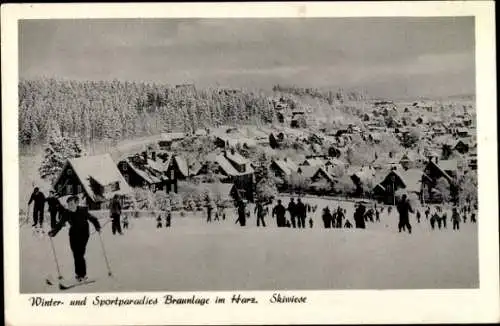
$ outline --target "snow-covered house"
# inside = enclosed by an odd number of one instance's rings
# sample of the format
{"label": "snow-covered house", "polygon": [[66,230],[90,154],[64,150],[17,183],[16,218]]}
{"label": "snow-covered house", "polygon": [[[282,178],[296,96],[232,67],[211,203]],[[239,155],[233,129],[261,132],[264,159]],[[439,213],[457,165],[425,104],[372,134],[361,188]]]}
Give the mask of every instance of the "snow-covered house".
{"label": "snow-covered house", "polygon": [[[116,194],[122,198],[132,194],[132,190],[117,168],[109,154],[103,154],[105,155],[87,156],[67,160],[53,187],[58,195],[63,198],[70,195],[77,195],[84,199],[89,209],[93,210],[106,208],[110,201]],[[62,200],[63,205],[66,201]]]}
{"label": "snow-covered house", "polygon": [[377,184],[373,189],[373,193],[376,198],[386,204],[395,204],[396,192],[402,189],[409,194],[413,193],[417,195],[419,199],[421,199],[422,193],[433,184],[430,177],[418,169],[409,169],[407,170],[395,170],[389,171],[382,181]]}
{"label": "snow-covered house", "polygon": [[150,155],[146,152],[141,152],[143,153],[127,157],[119,161],[117,165],[120,172],[131,187],[138,187],[147,188],[154,192],[160,190],[164,190],[168,192],[172,191],[177,192],[177,182],[176,175],[170,175],[167,173],[172,158],[171,154],[163,153],[159,155],[155,152],[150,153]]}
{"label": "snow-covered house", "polygon": [[166,150],[170,150],[172,145],[174,142],[183,140],[186,136],[184,133],[163,133],[161,134],[161,138],[158,142],[158,145],[161,149]]}
{"label": "snow-covered house", "polygon": [[290,177],[290,175],[298,170],[298,167],[294,161],[289,158],[283,158],[285,159],[273,160],[271,163],[269,169],[274,173],[276,177],[280,178],[285,181],[286,180]]}
{"label": "snow-covered house", "polygon": [[[245,158],[232,149],[231,151],[224,151],[220,154],[214,153],[207,155],[206,160],[201,166],[197,174],[198,175],[205,175],[211,173],[215,173],[221,176],[221,182],[226,183],[233,183],[240,192],[243,193],[245,199],[253,201],[254,174],[254,170],[250,161]],[[214,170],[210,167],[212,166]]]}

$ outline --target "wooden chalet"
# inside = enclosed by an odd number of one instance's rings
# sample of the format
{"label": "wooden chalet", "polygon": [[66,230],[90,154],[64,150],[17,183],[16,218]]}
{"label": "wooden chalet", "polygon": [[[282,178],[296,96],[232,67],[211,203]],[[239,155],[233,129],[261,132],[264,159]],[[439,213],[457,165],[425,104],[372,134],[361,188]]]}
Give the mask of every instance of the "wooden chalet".
{"label": "wooden chalet", "polygon": [[212,153],[207,156],[206,161],[201,167],[196,175],[205,175],[209,173],[209,165],[215,165],[215,173],[222,176],[221,182],[226,183],[233,183],[244,198],[253,202],[254,180],[254,170],[250,162],[232,149],[231,151],[225,151],[221,154]]}
{"label": "wooden chalet", "polygon": [[[103,154],[105,155],[87,156],[67,160],[53,187],[59,197],[64,197],[72,195],[76,195],[85,200],[87,207],[92,210],[104,209],[108,207],[110,201],[115,195],[119,195],[122,199],[128,196],[132,195],[132,190],[117,168],[109,154]],[[65,201],[60,201],[64,205]]]}
{"label": "wooden chalet", "polygon": [[158,155],[154,152],[152,152],[150,157],[146,151],[123,159],[118,162],[118,168],[121,173],[127,182],[132,187],[138,187],[147,188],[153,192],[161,190],[168,192],[177,192],[177,177],[175,173],[169,173],[170,162],[172,158],[170,154],[164,153]]}
{"label": "wooden chalet", "polygon": [[409,169],[407,170],[392,170],[384,177],[382,181],[377,184],[372,191],[374,198],[386,204],[391,205],[395,204],[398,191],[402,189],[408,193],[415,193],[421,200],[423,192],[432,187],[432,179],[418,169]]}

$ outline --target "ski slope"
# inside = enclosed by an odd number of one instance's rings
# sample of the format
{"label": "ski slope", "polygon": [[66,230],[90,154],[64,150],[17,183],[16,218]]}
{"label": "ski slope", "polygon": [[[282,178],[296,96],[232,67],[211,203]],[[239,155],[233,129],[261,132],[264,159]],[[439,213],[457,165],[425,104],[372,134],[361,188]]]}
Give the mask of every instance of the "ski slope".
{"label": "ski slope", "polygon": [[[97,279],[96,283],[74,288],[66,292],[201,291],[254,290],[380,289],[473,288],[479,286],[477,224],[462,223],[460,232],[452,232],[450,221],[446,230],[430,231],[429,223],[423,218],[419,225],[412,217],[411,223],[414,229],[412,235],[397,232],[397,217],[394,212],[390,215],[382,214],[380,223],[367,223],[367,230],[345,229],[322,229],[320,216],[324,201],[316,200],[321,206],[313,216],[314,227],[304,229],[277,229],[273,218],[267,217],[268,228],[257,228],[255,216],[249,219],[245,228],[235,225],[235,217],[230,213],[225,221],[207,224],[202,213],[181,217],[174,214],[171,228],[156,229],[156,220],[149,218],[132,219],[130,227],[123,236],[112,236],[110,223],[105,225],[102,235],[114,277],[109,277],[97,234],[91,235],[86,253],[88,276]],[[57,273],[48,237],[35,237],[30,227],[25,225],[20,230],[21,293],[58,292],[57,286],[47,286],[44,281],[48,274],[57,279]],[[64,278],[73,278],[73,263],[66,227],[53,239]],[[348,209],[347,216],[352,220],[352,204],[341,203]]]}

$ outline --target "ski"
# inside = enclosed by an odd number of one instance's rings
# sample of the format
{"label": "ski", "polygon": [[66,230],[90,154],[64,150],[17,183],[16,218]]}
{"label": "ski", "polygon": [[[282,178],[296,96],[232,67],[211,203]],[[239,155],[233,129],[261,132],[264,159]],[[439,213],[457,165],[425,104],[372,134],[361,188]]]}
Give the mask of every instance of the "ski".
{"label": "ski", "polygon": [[67,290],[78,286],[90,284],[96,282],[96,280],[94,279],[87,279],[89,280],[81,281],[75,281],[71,283],[68,283],[64,284],[65,282],[60,281],[59,284],[59,288],[62,290]]}

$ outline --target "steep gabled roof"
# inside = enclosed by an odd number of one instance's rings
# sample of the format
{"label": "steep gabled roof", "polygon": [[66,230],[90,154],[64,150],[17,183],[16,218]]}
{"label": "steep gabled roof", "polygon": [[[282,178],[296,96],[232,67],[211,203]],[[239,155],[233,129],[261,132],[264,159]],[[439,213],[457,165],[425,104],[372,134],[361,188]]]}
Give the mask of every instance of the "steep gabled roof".
{"label": "steep gabled roof", "polygon": [[130,194],[132,191],[123,177],[109,154],[103,154],[105,155],[85,156],[79,158],[75,158],[67,160],[65,168],[62,171],[56,182],[57,183],[59,181],[67,167],[70,166],[80,181],[86,194],[95,202],[99,200],[98,195],[93,190],[90,181],[91,178],[104,187],[113,183],[118,182],[119,186],[119,190],[107,195],[122,194]]}
{"label": "steep gabled roof", "polygon": [[244,157],[239,153],[235,151],[234,150],[234,154],[232,151],[226,151],[226,157],[228,160],[241,165],[245,165],[249,163],[249,160]]}
{"label": "steep gabled roof", "polygon": [[188,177],[189,175],[189,171],[188,166],[186,161],[183,157],[176,155],[175,154],[174,159],[175,161],[181,174],[185,177]]}

